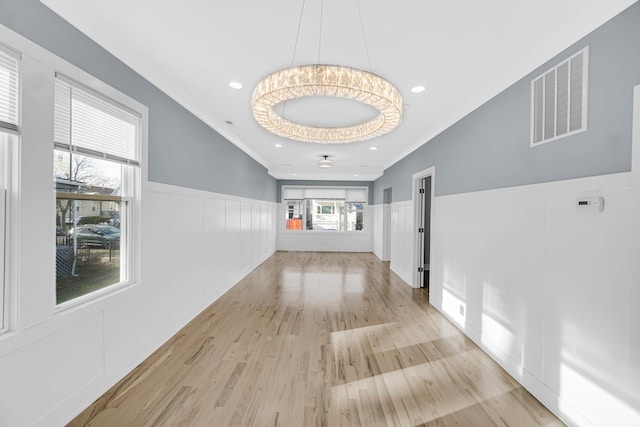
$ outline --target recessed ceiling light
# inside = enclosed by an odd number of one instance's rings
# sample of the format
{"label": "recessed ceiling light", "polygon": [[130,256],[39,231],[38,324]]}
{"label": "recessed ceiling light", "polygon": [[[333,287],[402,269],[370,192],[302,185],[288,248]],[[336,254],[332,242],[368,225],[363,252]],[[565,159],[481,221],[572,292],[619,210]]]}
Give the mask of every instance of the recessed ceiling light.
{"label": "recessed ceiling light", "polygon": [[297,174],[296,173],[292,173],[292,176],[296,176]]}
{"label": "recessed ceiling light", "polygon": [[236,89],[240,89],[244,86],[242,84],[238,82],[233,81],[229,83],[229,85],[230,87]]}
{"label": "recessed ceiling light", "polygon": [[378,150],[378,147],[376,146],[372,146],[368,148],[373,151]]}
{"label": "recessed ceiling light", "polygon": [[283,145],[278,143],[274,145],[276,148],[281,148],[282,146]]}
{"label": "recessed ceiling light", "polygon": [[411,87],[411,92],[416,93],[420,93],[424,91],[425,91],[426,88],[423,86],[416,86],[412,88]]}
{"label": "recessed ceiling light", "polygon": [[354,174],[355,177],[359,177],[359,174]]}

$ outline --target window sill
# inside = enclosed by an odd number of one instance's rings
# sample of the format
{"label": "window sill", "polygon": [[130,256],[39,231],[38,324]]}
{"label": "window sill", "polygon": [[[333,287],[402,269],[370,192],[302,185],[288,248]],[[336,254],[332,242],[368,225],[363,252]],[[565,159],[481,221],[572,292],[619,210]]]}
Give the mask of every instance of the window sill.
{"label": "window sill", "polygon": [[[112,299],[131,288],[136,287],[137,283],[132,281],[121,282],[73,299],[62,303],[55,306],[53,310],[54,316],[60,315],[67,312],[79,310],[89,306],[101,305],[101,306],[98,310],[102,309],[104,305],[108,305],[112,304]],[[103,300],[106,303],[102,304]]]}
{"label": "window sill", "polygon": [[98,294],[99,291],[54,307],[51,318],[39,324],[24,330],[9,328],[0,335],[0,357],[29,345],[43,338],[51,335],[87,318],[98,315],[114,305],[122,304],[126,300],[134,299],[136,294],[140,292],[142,288],[139,282],[124,282],[108,288]]}

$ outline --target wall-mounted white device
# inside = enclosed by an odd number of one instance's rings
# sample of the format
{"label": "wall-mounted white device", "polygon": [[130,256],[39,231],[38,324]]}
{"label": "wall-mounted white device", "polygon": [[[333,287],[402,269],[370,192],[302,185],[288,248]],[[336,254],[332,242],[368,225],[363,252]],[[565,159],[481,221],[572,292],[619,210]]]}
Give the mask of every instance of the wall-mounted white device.
{"label": "wall-mounted white device", "polygon": [[578,211],[587,212],[602,212],[604,209],[604,197],[580,197],[576,199],[576,207]]}

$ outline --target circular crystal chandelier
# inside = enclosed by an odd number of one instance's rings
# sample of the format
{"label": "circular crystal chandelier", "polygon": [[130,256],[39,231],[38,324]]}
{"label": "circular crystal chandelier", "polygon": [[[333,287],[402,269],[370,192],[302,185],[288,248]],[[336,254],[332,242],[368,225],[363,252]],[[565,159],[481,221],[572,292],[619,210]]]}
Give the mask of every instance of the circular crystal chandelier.
{"label": "circular crystal chandelier", "polygon": [[[314,64],[290,68],[278,71],[262,79],[254,90],[252,98],[253,115],[257,122],[268,131],[276,135],[299,141],[328,144],[348,143],[370,139],[389,132],[399,124],[402,114],[402,99],[398,91],[391,83],[372,73],[344,66]],[[346,127],[321,127],[309,126],[288,120],[274,111],[274,106],[287,101],[308,96],[317,96],[340,97],[364,103],[378,110],[379,114],[372,120]]]}

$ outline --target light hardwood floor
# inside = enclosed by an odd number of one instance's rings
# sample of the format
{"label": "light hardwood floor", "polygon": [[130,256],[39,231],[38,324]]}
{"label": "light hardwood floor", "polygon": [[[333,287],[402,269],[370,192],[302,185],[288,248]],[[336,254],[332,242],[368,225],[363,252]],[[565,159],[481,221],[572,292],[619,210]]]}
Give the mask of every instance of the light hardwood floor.
{"label": "light hardwood floor", "polygon": [[372,254],[278,252],[218,300],[68,425],[73,426],[459,426],[555,426],[563,424],[428,303],[428,294],[423,290],[410,288]]}

